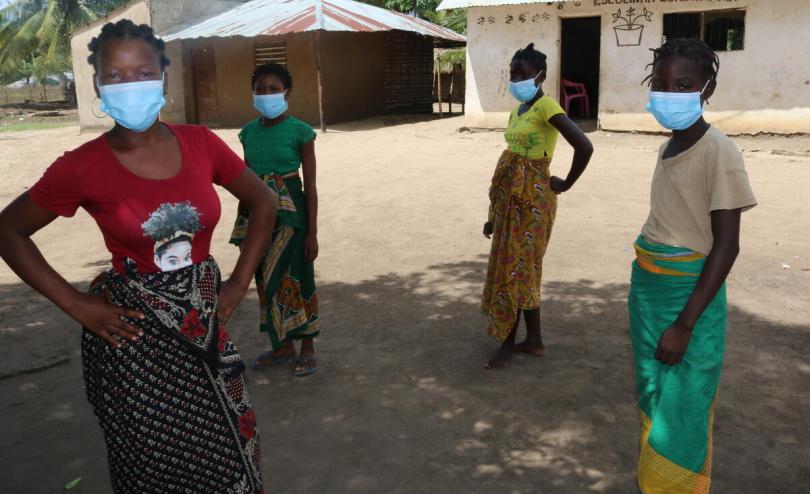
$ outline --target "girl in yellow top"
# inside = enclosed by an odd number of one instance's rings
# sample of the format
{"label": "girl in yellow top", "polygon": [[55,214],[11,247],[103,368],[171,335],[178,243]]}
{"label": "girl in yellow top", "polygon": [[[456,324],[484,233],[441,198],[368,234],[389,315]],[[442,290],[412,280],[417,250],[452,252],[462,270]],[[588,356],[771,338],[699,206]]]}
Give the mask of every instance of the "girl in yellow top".
{"label": "girl in yellow top", "polygon": [[[490,200],[489,217],[483,228],[484,237],[493,239],[481,310],[488,316],[488,332],[502,342],[498,352],[485,366],[488,370],[501,370],[513,353],[519,352],[542,356],[544,350],[540,326],[540,290],[543,258],[550,236],[555,216],[557,203],[556,195],[570,189],[585,169],[593,152],[592,144],[578,126],[568,118],[558,103],[543,93],[541,85],[546,78],[546,56],[530,44],[512,57],[510,69],[510,93],[522,104],[511,113],[506,136],[508,146],[497,164],[489,194]],[[572,166],[565,180],[550,175],[549,168],[559,132],[575,150]],[[527,339],[519,344],[514,344],[521,313],[523,313],[527,329]]]}

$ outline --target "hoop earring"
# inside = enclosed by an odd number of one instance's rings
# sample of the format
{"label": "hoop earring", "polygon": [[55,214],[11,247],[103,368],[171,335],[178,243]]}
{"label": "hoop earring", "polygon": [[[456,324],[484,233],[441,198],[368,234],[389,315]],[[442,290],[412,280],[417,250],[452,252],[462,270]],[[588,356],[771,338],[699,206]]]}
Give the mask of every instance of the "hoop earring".
{"label": "hoop earring", "polygon": [[173,98],[169,93],[168,95],[171,106],[171,109],[166,111],[168,112],[166,113],[174,113],[176,109],[175,106],[175,102]]}
{"label": "hoop earring", "polygon": [[95,103],[96,101],[100,101],[100,99],[96,96],[91,102],[91,111],[93,115],[94,116],[98,119],[103,119],[109,116],[108,114],[100,110],[100,106],[99,104],[99,109],[102,113],[102,115],[100,115],[96,112]]}

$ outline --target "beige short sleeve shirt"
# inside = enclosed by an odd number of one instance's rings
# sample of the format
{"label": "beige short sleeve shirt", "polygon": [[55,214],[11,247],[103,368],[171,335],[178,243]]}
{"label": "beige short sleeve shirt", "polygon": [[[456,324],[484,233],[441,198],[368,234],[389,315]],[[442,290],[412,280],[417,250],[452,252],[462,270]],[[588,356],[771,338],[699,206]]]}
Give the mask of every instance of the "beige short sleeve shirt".
{"label": "beige short sleeve shirt", "polygon": [[714,127],[710,127],[703,137],[689,149],[672,158],[662,159],[667,142],[661,147],[652,183],[650,201],[651,207],[649,216],[642,230],[642,234],[647,240],[661,244],[683,247],[707,255],[713,246],[710,212],[717,210],[750,209],[757,204],[750,184],[741,153],[731,139]]}

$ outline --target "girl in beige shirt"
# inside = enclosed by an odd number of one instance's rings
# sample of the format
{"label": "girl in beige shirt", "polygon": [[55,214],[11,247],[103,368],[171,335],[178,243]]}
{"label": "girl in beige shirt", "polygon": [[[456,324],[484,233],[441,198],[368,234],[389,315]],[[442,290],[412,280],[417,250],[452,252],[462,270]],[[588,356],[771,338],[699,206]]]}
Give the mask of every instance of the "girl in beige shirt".
{"label": "girl in beige shirt", "polygon": [[702,106],[716,91],[719,59],[712,49],[700,40],[672,39],[653,52],[649,111],[673,134],[659,152],[652,184],[650,214],[635,245],[638,259],[634,262],[629,300],[630,326],[642,423],[642,445],[637,474],[639,487],[643,493],[693,494],[710,492],[711,444],[714,402],[723,361],[726,321],[725,281],[739,252],[740,213],[756,205],[741,154],[730,139],[703,119]]}

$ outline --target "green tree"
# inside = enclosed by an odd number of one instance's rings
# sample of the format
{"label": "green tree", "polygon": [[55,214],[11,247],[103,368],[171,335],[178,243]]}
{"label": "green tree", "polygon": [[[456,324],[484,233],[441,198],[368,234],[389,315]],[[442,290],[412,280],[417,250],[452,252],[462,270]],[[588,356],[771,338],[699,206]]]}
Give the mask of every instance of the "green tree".
{"label": "green tree", "polygon": [[459,33],[466,35],[467,27],[467,9],[455,9],[437,12],[436,12],[434,18],[429,20],[444,27],[451,29]]}
{"label": "green tree", "polygon": [[33,58],[30,62],[23,62],[20,69],[28,79],[34,78],[41,87],[42,93],[42,101],[47,101],[46,85],[48,84],[48,77],[54,73],[54,69],[44,56],[38,56]]}
{"label": "green tree", "polygon": [[436,10],[442,0],[359,0],[364,3],[399,12],[414,15],[422,19],[430,21],[448,28],[465,35],[466,31],[467,13],[466,9],[457,9],[446,11],[437,12]]}
{"label": "green tree", "polygon": [[385,0],[384,4],[385,8],[399,12],[413,14],[422,19],[431,20],[435,17],[437,8],[440,2],[439,0]]}
{"label": "green tree", "polygon": [[466,68],[466,50],[462,48],[460,49],[447,50],[439,52],[435,57],[434,64],[434,71],[437,73],[448,73],[453,71],[454,66],[459,65]]}
{"label": "green tree", "polygon": [[39,66],[46,66],[57,72],[70,71],[70,35],[75,29],[124,4],[128,0],[13,0],[10,4],[0,10],[0,76],[6,79],[10,76],[18,75],[26,64],[33,64],[35,59],[40,58]]}

